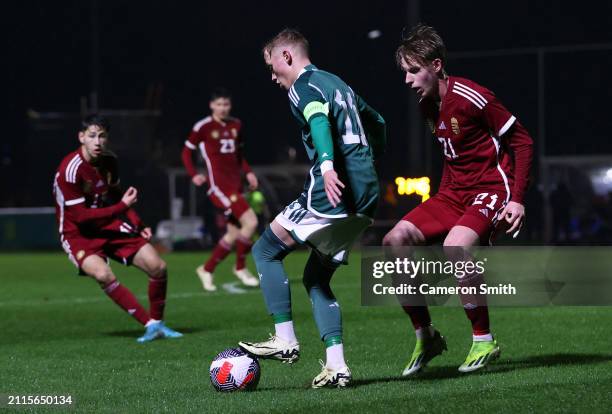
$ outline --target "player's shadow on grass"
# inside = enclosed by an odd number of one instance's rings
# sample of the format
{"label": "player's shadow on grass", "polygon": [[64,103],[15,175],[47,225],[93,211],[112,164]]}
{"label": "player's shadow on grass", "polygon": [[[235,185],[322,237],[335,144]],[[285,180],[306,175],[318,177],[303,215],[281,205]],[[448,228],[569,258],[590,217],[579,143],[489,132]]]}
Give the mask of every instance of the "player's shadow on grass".
{"label": "player's shadow on grass", "polygon": [[516,359],[502,359],[492,364],[488,367],[481,371],[468,374],[462,373],[457,370],[458,366],[439,366],[427,367],[425,371],[413,377],[405,378],[399,376],[395,377],[355,379],[350,386],[356,387],[378,383],[382,383],[400,381],[409,381],[413,380],[420,381],[448,379],[485,374],[492,374],[541,367],[548,367],[568,365],[579,365],[604,363],[612,361],[612,355],[590,354],[581,354],[559,353],[561,354],[539,355]]}
{"label": "player's shadow on grass", "polygon": [[[143,329],[131,329],[133,330],[112,331],[108,332],[104,332],[103,335],[115,337],[138,337],[143,335]],[[172,328],[181,333],[186,334],[198,333],[204,331],[204,329],[200,328],[176,327],[173,326]]]}

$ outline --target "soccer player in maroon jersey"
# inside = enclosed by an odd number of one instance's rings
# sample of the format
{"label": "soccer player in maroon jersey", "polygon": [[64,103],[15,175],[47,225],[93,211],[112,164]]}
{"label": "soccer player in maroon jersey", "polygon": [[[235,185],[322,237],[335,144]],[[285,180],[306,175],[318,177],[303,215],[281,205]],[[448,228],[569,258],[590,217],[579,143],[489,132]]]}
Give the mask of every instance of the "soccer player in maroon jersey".
{"label": "soccer player in maroon jersey", "polygon": [[[405,73],[405,83],[418,97],[422,114],[441,146],[444,159],[443,175],[438,193],[405,215],[385,237],[382,243],[387,246],[419,246],[442,240],[447,252],[450,246],[464,248],[487,243],[496,229],[506,228],[506,233],[516,235],[524,220],[525,210],[523,203],[533,152],[533,142],[527,131],[490,90],[468,79],[450,76],[446,72],[446,50],[442,39],[432,27],[420,24],[410,31],[396,51],[397,63]],[[489,327],[489,316],[486,301],[475,304],[473,299],[463,296],[461,300],[473,329],[473,345],[465,361],[458,369],[462,372],[470,372],[481,368],[499,356],[500,351]],[[432,326],[429,312],[426,306],[404,306],[416,331],[417,344],[403,375],[408,376],[417,373],[434,357],[442,353],[446,346],[444,339]]]}
{"label": "soccer player in maroon jersey", "polygon": [[[78,135],[81,146],[63,159],[55,173],[53,191],[56,203],[56,214],[62,246],[81,274],[94,278],[105,292],[115,303],[146,327],[145,333],[137,342],[146,342],[161,338],[179,338],[181,334],[167,327],[163,321],[167,283],[167,273],[166,264],[149,242],[152,235],[151,228],[144,225],[131,206],[137,202],[137,190],[131,186],[121,195],[115,155],[106,149],[109,131],[109,123],[101,116],[91,115],[84,120]],[[132,264],[146,273],[149,278],[148,294],[150,307],[148,311],[144,309],[129,289],[118,282],[108,263],[108,257],[127,265]]]}
{"label": "soccer player in maroon jersey", "polygon": [[[242,153],[242,125],[239,119],[231,117],[231,97],[228,91],[220,88],[212,92],[209,104],[211,115],[197,122],[185,143],[182,153],[182,161],[195,186],[201,186],[208,182],[208,196],[213,204],[227,215],[227,231],[219,241],[207,262],[195,269],[206,291],[216,291],[213,273],[216,267],[236,246],[236,261],[233,271],[237,278],[247,286],[258,286],[259,280],[251,274],[246,266],[246,258],[252,247],[251,239],[258,225],[257,216],[242,195],[242,174],[246,175],[250,190],[258,189],[258,181]],[[196,172],[192,158],[192,152],[198,148],[207,166],[207,176]]]}

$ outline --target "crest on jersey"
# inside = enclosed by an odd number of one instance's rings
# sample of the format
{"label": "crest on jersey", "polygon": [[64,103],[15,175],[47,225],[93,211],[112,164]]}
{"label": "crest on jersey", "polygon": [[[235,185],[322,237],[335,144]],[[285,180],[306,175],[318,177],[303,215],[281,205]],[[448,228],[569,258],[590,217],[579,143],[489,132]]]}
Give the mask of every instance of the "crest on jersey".
{"label": "crest on jersey", "polygon": [[232,128],[231,131],[233,137],[236,138],[238,135],[236,128]]}
{"label": "crest on jersey", "polygon": [[460,133],[460,129],[458,121],[455,117],[452,117],[451,120],[451,126],[453,133],[458,135]]}
{"label": "crest on jersey", "polygon": [[211,133],[211,137],[214,139],[218,139],[220,135],[219,132],[220,131],[214,130]]}
{"label": "crest on jersey", "polygon": [[81,260],[83,259],[85,255],[85,251],[83,250],[79,250],[76,256],[77,260]]}
{"label": "crest on jersey", "polygon": [[233,203],[236,202],[238,198],[237,198],[236,194],[232,194],[230,197],[230,201]]}

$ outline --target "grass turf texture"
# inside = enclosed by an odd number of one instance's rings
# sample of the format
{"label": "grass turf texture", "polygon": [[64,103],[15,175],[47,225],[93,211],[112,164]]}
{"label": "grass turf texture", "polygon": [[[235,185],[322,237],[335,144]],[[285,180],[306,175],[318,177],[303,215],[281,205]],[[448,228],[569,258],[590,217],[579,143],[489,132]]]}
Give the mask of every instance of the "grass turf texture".
{"label": "grass turf texture", "polygon": [[[409,320],[399,307],[360,307],[359,254],[353,253],[351,265],[340,268],[331,284],[342,306],[346,357],[354,377],[353,388],[342,390],[310,390],[309,383],[320,370],[318,359],[324,358],[324,346],[318,337],[309,302],[300,280],[307,253],[295,252],[285,261],[292,287],[295,325],[302,349],[301,360],[290,367],[273,361],[261,361],[262,377],[257,391],[226,394],[215,392],[209,381],[208,367],[215,354],[228,347],[234,347],[239,340],[263,340],[274,329],[258,289],[235,295],[223,290],[212,294],[204,293],[193,270],[207,254],[177,253],[164,256],[169,266],[169,295],[166,311],[168,325],[186,334],[183,339],[158,341],[142,345],[134,340],[143,330],[104,295],[93,280],[76,277],[74,269],[63,254],[0,254],[1,269],[0,308],[2,331],[0,338],[0,394],[37,395],[71,395],[77,411],[136,412],[285,412],[289,411],[332,412],[390,409],[405,412],[568,412],[609,412],[612,401],[612,351],[610,347],[610,308],[581,307],[552,308],[499,308],[491,310],[492,327],[502,349],[501,359],[484,373],[462,374],[456,372],[471,345],[470,325],[461,308],[432,308],[433,323],[447,338],[450,351],[435,359],[420,377],[404,381],[398,377],[413,350],[414,338]],[[112,264],[117,276],[146,304],[146,277],[135,269]],[[217,269],[217,285],[234,282],[232,257]]]}

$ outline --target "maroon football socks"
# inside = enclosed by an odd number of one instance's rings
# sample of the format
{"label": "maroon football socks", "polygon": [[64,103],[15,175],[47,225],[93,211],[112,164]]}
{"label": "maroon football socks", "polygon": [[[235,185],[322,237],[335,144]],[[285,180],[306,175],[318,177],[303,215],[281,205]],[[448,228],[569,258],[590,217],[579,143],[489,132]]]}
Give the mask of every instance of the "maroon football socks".
{"label": "maroon football socks", "polygon": [[231,252],[232,248],[231,246],[221,239],[216,246],[213,251],[212,255],[204,265],[204,269],[208,272],[212,273],[215,269],[218,264]]}
{"label": "maroon football socks", "polygon": [[141,306],[136,298],[129,289],[120,284],[120,282],[115,279],[101,287],[107,295],[118,305],[142,324],[145,325],[150,319],[149,313]]}

